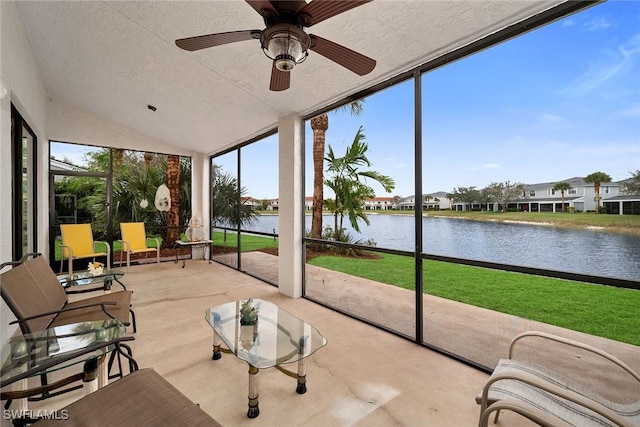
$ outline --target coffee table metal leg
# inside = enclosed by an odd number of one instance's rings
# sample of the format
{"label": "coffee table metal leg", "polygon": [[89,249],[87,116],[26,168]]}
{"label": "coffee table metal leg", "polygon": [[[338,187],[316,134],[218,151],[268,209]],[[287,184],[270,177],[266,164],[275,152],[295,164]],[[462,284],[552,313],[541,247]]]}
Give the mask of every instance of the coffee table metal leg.
{"label": "coffee table metal leg", "polygon": [[254,418],[258,417],[259,413],[259,388],[258,375],[259,369],[255,367],[250,365],[249,368],[248,409],[247,416],[250,418]]}
{"label": "coffee table metal leg", "polygon": [[310,341],[309,336],[304,336],[300,337],[299,342],[299,346],[300,358],[298,361],[297,384],[298,383],[296,391],[299,394],[303,394],[307,392],[306,383],[306,355],[308,355]]}
{"label": "coffee table metal leg", "polygon": [[212,360],[219,360],[221,357],[221,340],[215,330],[213,330],[213,349]]}
{"label": "coffee table metal leg", "polygon": [[306,383],[306,358],[298,360],[297,384],[296,392],[299,394],[303,394],[307,392]]}

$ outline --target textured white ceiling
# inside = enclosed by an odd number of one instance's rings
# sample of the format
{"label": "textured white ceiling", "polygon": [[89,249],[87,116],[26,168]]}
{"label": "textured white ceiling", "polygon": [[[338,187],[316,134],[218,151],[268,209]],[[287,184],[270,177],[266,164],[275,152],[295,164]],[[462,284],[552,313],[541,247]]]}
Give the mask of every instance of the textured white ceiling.
{"label": "textured white ceiling", "polygon": [[[309,28],[308,32],[341,44],[377,60],[377,66],[371,74],[361,77],[313,52],[306,61],[292,70],[290,90],[282,92],[268,91],[272,63],[262,53],[258,41],[252,40],[191,52],[175,47],[175,39],[219,32],[265,28],[262,19],[244,0],[229,1],[116,1],[112,2],[82,1],[17,2],[50,97],[78,106],[173,145],[198,152],[210,154],[243,141],[275,127],[279,117],[293,112],[308,114],[345,97],[549,8],[564,1],[479,0],[463,1],[411,1],[377,0],[356,8]],[[153,114],[147,108],[148,103],[157,106]]]}

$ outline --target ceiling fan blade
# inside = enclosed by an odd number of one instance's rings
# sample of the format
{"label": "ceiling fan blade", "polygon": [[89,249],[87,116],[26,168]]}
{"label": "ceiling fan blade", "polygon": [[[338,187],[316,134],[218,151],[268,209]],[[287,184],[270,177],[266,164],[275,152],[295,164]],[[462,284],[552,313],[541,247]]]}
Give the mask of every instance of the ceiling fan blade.
{"label": "ceiling fan blade", "polygon": [[373,0],[313,0],[298,12],[298,16],[305,15],[309,15],[310,19],[308,21],[302,16],[301,19],[301,23],[307,27],[314,25],[327,19],[372,1]]}
{"label": "ceiling fan blade", "polygon": [[343,46],[320,37],[310,34],[311,41],[311,45],[310,49],[319,54],[329,59],[361,76],[365,75],[372,71],[376,65],[376,61],[368,57]]}
{"label": "ceiling fan blade", "polygon": [[237,31],[211,34],[180,39],[176,40],[175,44],[182,49],[190,51],[194,51],[207,48],[231,43],[259,38],[261,31],[259,30],[245,30],[241,31]]}
{"label": "ceiling fan blade", "polygon": [[269,15],[271,17],[279,15],[278,10],[272,5],[270,1],[266,0],[245,0],[248,4],[262,16],[265,17],[265,14],[263,11],[269,11],[265,13]]}
{"label": "ceiling fan blade", "polygon": [[270,91],[284,91],[290,87],[290,72],[285,72],[278,69],[275,65],[275,61],[274,60],[272,67],[271,79],[270,84]]}

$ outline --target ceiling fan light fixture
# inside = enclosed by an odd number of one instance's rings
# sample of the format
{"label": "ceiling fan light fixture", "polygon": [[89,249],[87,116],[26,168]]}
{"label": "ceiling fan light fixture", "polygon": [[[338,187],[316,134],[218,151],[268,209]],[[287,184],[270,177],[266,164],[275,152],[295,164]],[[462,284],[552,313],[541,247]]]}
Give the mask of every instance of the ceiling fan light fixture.
{"label": "ceiling fan light fixture", "polygon": [[287,72],[292,70],[296,65],[304,61],[308,55],[308,49],[310,45],[310,40],[308,35],[303,31],[295,26],[285,25],[278,25],[264,31],[261,37],[261,42],[263,50],[266,56],[275,61],[275,65],[278,70]]}

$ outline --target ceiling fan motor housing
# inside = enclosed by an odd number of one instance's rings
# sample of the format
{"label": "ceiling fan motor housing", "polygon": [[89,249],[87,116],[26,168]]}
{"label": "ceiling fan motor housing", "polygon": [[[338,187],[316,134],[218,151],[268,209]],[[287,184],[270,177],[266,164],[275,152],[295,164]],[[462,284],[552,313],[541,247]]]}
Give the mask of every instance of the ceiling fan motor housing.
{"label": "ceiling fan motor housing", "polygon": [[311,44],[309,36],[300,28],[294,25],[288,24],[279,24],[268,27],[262,32],[260,38],[262,48],[265,54],[270,58],[275,61],[275,66],[281,71],[290,71],[298,64],[304,61],[308,55],[308,50]]}

